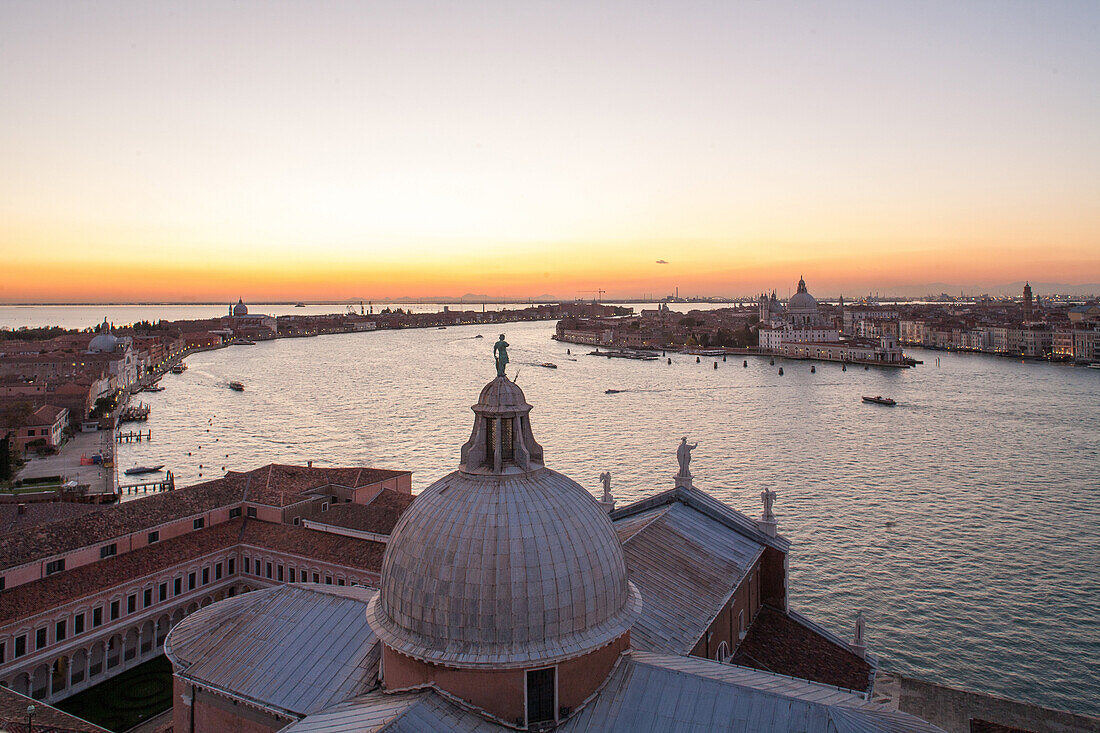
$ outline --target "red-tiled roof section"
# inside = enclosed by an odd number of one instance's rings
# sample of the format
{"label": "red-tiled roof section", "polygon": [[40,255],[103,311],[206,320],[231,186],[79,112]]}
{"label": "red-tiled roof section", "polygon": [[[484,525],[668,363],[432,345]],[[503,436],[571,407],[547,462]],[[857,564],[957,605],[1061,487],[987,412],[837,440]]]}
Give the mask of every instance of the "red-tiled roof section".
{"label": "red-tiled roof section", "polygon": [[0,538],[5,551],[0,558],[0,571],[88,546],[93,546],[134,532],[241,502],[246,496],[249,501],[276,506],[285,506],[304,500],[312,492],[333,484],[354,488],[369,485],[410,472],[368,468],[315,468],[273,464],[246,472],[229,471],[223,478],[123,503],[94,514],[42,524],[29,531],[20,531]]}
{"label": "red-tiled roof section", "polygon": [[15,692],[5,687],[0,687],[0,727],[13,733],[20,733],[27,730],[27,707],[33,704],[35,711],[32,720],[32,730],[53,733],[111,733],[105,729],[43,703]]}
{"label": "red-tiled roof section", "polygon": [[239,535],[242,519],[233,521],[166,540],[146,547],[10,588],[0,593],[0,618],[15,620],[31,616],[64,603],[97,594],[105,590],[236,544]]}
{"label": "red-tiled roof section", "polygon": [[11,588],[0,592],[0,619],[15,620],[34,615],[43,611],[161,571],[211,553],[245,544],[354,569],[380,573],[385,547],[383,543],[348,537],[292,526],[252,520],[235,519],[228,522],[173,538],[142,548]]}
{"label": "red-tiled roof section", "polygon": [[229,473],[233,475],[253,475],[253,481],[249,489],[248,500],[264,504],[283,507],[302,501],[311,494],[318,493],[326,486],[335,485],[351,488],[362,487],[410,473],[406,471],[367,468],[329,468],[296,466],[281,464],[271,464],[244,474]]}
{"label": "red-tiled roof section", "polygon": [[745,638],[734,653],[731,663],[854,690],[866,691],[870,683],[870,664],[858,656],[773,608],[764,605],[750,627]]}
{"label": "red-tiled roof section", "polygon": [[5,569],[100,543],[148,528],[236,503],[241,501],[247,477],[237,474],[169,492],[148,496],[97,512],[39,525],[27,531],[20,531],[0,536],[0,542],[6,550],[0,558],[0,569]]}
{"label": "red-tiled roof section", "polygon": [[412,495],[396,491],[384,490],[366,505],[352,504],[339,504],[316,516],[310,518],[310,521],[329,525],[389,536],[401,515],[416,498]]}
{"label": "red-tiled roof section", "polygon": [[241,544],[261,547],[284,553],[305,557],[332,564],[377,574],[381,572],[382,559],[386,547],[384,543],[323,532],[290,525],[275,524],[251,520],[246,525],[240,539]]}
{"label": "red-tiled roof section", "polygon": [[109,506],[52,501],[48,502],[36,502],[24,504],[23,514],[17,504],[0,504],[0,535],[16,531],[25,531],[34,526],[85,515],[91,513],[110,510]]}
{"label": "red-tiled roof section", "polygon": [[40,407],[31,415],[28,421],[27,425],[53,425],[66,409],[48,404]]}

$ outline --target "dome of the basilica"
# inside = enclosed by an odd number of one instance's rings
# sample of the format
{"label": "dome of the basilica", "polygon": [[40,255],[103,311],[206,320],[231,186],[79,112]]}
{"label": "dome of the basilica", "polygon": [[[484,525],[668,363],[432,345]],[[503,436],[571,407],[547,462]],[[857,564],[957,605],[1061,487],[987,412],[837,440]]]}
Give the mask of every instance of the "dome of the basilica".
{"label": "dome of the basilica", "polygon": [[457,471],[441,479],[418,496],[393,531],[383,560],[381,592],[371,607],[371,626],[388,645],[407,655],[424,661],[459,666],[529,666],[532,661],[549,662],[598,649],[628,631],[640,607],[640,596],[628,582],[622,548],[609,519],[591,495],[572,480],[546,468],[525,476],[473,476]]}
{"label": "dome of the basilica", "polygon": [[[622,546],[607,514],[588,491],[569,478],[542,466],[542,449],[531,439],[527,415],[530,409],[519,387],[501,375],[487,386],[473,408],[477,416],[471,438],[463,450],[463,467],[430,485],[406,510],[391,534],[383,562],[380,592],[368,610],[371,626],[390,648],[424,662],[462,667],[521,667],[579,656],[608,644],[628,631],[641,607],[639,592],[628,582]],[[501,461],[501,434],[514,442]]]}
{"label": "dome of the basilica", "polygon": [[247,306],[243,302],[243,298],[240,298],[237,304],[233,307],[233,316],[244,316],[248,315],[248,310]]}
{"label": "dome of the basilica", "polygon": [[788,309],[794,312],[802,311],[807,312],[817,310],[818,304],[815,298],[808,293],[804,279],[800,279],[797,292],[788,300]]}
{"label": "dome of the basilica", "polygon": [[110,333],[110,326],[105,318],[98,334],[92,338],[89,344],[88,351],[94,353],[109,353],[114,352],[118,345],[119,339]]}

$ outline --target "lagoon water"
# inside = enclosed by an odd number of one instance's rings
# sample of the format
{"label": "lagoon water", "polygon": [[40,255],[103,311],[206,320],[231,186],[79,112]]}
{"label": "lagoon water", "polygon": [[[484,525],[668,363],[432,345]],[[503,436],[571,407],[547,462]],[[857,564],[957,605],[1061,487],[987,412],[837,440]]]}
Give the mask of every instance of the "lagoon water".
{"label": "lagoon water", "polygon": [[[791,539],[791,605],[847,637],[860,608],[868,619],[868,643],[888,670],[1080,712],[1100,713],[1100,371],[971,355],[910,350],[926,364],[910,370],[875,370],[801,362],[732,357],[726,361],[671,354],[672,364],[586,357],[587,347],[553,342],[553,323],[525,323],[288,339],[195,354],[183,375],[165,375],[162,393],[140,395],[152,408],[153,442],[121,446],[119,466],[165,462],[183,484],[276,461],[411,469],[415,492],[455,468],[473,422],[469,407],[494,373],[490,347],[501,330],[512,345],[510,369],[532,405],[532,426],[550,465],[598,493],[600,471],[611,471],[615,495],[621,503],[672,487],[676,445],[682,435],[700,443],[691,463],[697,485],[749,514],[759,514],[761,489],[775,489],[781,533]],[[861,403],[861,394],[895,397],[895,408]],[[246,383],[243,394],[227,389],[229,379]],[[558,364],[556,371],[536,366],[545,360]]]}

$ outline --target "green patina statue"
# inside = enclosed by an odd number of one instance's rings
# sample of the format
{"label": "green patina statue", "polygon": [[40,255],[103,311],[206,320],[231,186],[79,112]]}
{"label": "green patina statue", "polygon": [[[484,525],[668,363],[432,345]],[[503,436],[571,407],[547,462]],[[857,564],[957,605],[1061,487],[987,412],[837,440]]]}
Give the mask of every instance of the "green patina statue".
{"label": "green patina statue", "polygon": [[495,359],[498,376],[505,376],[505,371],[508,361],[509,361],[507,351],[508,344],[505,340],[504,334],[501,334],[498,341],[494,344],[493,351]]}

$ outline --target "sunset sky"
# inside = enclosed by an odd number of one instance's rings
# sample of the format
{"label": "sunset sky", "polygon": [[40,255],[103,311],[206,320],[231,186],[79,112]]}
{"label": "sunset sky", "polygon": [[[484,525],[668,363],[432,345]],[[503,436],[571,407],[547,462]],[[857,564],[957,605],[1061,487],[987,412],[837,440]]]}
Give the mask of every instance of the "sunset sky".
{"label": "sunset sky", "polygon": [[1100,3],[1096,2],[572,2],[35,2],[0,3],[0,301],[319,299],[462,295],[573,297],[601,287],[611,298],[670,293],[742,296],[774,287],[785,293],[802,274],[819,294],[854,293],[926,282],[978,286],[1021,281],[1100,283]]}

